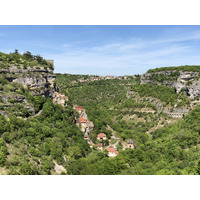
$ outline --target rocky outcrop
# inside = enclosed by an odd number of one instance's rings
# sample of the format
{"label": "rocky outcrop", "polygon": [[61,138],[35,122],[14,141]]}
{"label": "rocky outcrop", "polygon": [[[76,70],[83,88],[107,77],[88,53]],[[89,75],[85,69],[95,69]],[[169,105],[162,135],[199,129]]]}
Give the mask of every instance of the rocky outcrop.
{"label": "rocky outcrop", "polygon": [[8,94],[0,94],[0,98],[5,102],[9,102],[10,98],[11,99],[18,103],[27,103],[27,101],[25,97],[21,95],[18,95],[12,96]]}
{"label": "rocky outcrop", "polygon": [[[166,85],[170,87],[175,87],[177,92],[179,93],[182,90],[184,90],[187,95],[188,95],[190,99],[194,99],[195,97],[200,96],[200,76],[199,72],[187,71],[179,71],[177,74],[177,76],[171,76],[173,75],[171,74],[176,72],[176,70],[171,70],[173,71],[165,71],[150,73],[146,73],[141,75],[141,84],[152,83],[152,84],[161,85]],[[159,81],[159,80],[158,76],[162,75],[167,76],[169,80]]]}
{"label": "rocky outcrop", "polygon": [[183,89],[185,90],[187,94],[191,99],[195,98],[195,97],[200,95],[200,81],[199,72],[180,72],[176,83],[174,83],[174,85],[176,88],[177,92],[180,92],[182,88]]}
{"label": "rocky outcrop", "polygon": [[32,94],[35,95],[44,95],[44,96],[53,98],[53,95],[55,91],[58,91],[58,88],[54,83],[56,77],[53,73],[53,70],[48,68],[47,69],[43,67],[38,68],[36,67],[27,67],[27,69],[21,69],[13,65],[7,69],[0,69],[0,74],[5,74],[6,79],[10,82],[14,82],[22,84],[25,87],[29,88]]}
{"label": "rocky outcrop", "polygon": [[15,64],[10,64],[12,65],[8,68],[0,68],[0,73],[4,73],[9,74],[9,73],[14,74],[24,74],[28,72],[31,73],[36,73],[34,72],[43,73],[53,73],[53,70],[48,68],[41,67],[39,68],[35,66],[36,67],[27,67],[25,70],[22,65],[18,66],[13,65]]}

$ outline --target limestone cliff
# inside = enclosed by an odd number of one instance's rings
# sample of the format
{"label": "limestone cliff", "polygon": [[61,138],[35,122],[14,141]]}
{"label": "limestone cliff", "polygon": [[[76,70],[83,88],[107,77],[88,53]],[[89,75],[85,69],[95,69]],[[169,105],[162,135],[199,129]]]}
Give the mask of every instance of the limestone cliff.
{"label": "limestone cliff", "polygon": [[170,87],[175,87],[177,92],[179,93],[182,90],[184,90],[187,95],[188,95],[190,99],[194,99],[195,97],[200,96],[200,75],[198,71],[197,72],[193,71],[184,71],[171,70],[167,71],[153,72],[142,74],[141,77],[141,84],[152,83],[152,84],[161,85],[166,85]]}
{"label": "limestone cliff", "polygon": [[46,69],[42,67],[38,69],[37,67],[27,67],[27,69],[20,69],[14,65],[7,69],[0,69],[0,73],[5,75],[5,78],[10,82],[14,82],[22,84],[25,87],[29,88],[32,94],[35,95],[43,95],[47,97],[53,97],[53,93],[58,90],[58,89],[54,83],[54,81],[56,77],[53,73],[53,70],[48,68]]}

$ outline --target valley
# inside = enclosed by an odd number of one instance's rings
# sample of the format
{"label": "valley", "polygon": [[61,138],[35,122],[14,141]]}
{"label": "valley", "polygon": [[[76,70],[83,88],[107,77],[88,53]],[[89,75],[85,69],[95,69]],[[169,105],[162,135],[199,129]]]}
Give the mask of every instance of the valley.
{"label": "valley", "polygon": [[79,175],[109,175],[142,174],[146,175],[153,174],[200,174],[200,114],[200,66],[187,66],[160,68],[153,69],[142,75],[120,76],[75,75],[67,74],[54,74],[54,60],[46,60],[40,56],[34,56],[30,52],[26,52],[22,55],[17,52],[8,54],[0,53],[0,174],[50,175],[56,174]]}

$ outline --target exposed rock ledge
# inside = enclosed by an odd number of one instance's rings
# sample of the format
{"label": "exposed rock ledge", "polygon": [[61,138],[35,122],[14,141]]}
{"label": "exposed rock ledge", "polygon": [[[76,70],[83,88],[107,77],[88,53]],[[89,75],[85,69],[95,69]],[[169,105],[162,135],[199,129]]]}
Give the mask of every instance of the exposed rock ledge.
{"label": "exposed rock ledge", "polygon": [[185,71],[180,71],[178,74],[176,81],[164,81],[163,83],[153,80],[150,79],[150,77],[154,74],[159,74],[157,75],[163,74],[166,76],[170,76],[172,72],[176,72],[176,70],[171,70],[173,71],[166,71],[150,73],[146,73],[141,75],[141,84],[151,83],[153,84],[162,85],[166,85],[170,87],[175,87],[177,92],[179,92],[183,89],[189,97],[190,99],[194,99],[195,97],[200,96],[200,77],[199,72]]}

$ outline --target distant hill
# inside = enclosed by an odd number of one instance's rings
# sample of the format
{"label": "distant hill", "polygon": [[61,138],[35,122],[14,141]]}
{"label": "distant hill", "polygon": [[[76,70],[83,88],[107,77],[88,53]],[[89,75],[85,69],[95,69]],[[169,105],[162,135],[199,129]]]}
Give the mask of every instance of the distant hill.
{"label": "distant hill", "polygon": [[22,55],[16,52],[8,54],[0,53],[0,174],[22,174],[26,175],[37,174],[54,174],[67,173],[64,167],[66,164],[66,159],[71,159],[85,157],[90,151],[90,147],[82,136],[82,132],[77,128],[74,122],[76,114],[73,109],[71,104],[64,101],[68,98],[64,94],[60,94],[58,86],[54,82],[56,77],[53,71],[54,67],[52,61],[49,62],[40,56],[33,56],[30,52],[26,52]]}
{"label": "distant hill", "polygon": [[169,67],[162,67],[153,69],[149,69],[147,72],[147,73],[151,73],[165,71],[174,71],[172,70],[181,71],[189,71],[196,72],[200,72],[200,66],[196,65],[185,65],[185,66]]}

